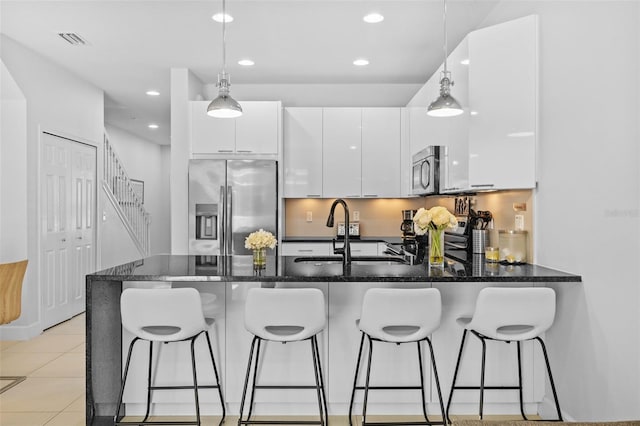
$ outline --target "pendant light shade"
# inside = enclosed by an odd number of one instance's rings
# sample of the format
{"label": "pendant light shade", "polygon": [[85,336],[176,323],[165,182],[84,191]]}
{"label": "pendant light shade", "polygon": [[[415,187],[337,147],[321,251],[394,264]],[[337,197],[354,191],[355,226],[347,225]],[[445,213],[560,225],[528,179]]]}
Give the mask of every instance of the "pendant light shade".
{"label": "pendant light shade", "polygon": [[448,54],[447,49],[446,10],[446,0],[443,0],[443,11],[444,43],[443,47],[444,55],[444,59],[442,75],[440,82],[440,93],[437,99],[430,104],[427,110],[427,114],[434,117],[447,117],[460,115],[464,112],[462,108],[455,98],[450,93],[450,87],[454,85],[454,83],[451,79],[451,75],[447,68],[447,58]]}
{"label": "pendant light shade", "polygon": [[[210,116],[220,118],[233,118],[241,116],[243,112],[242,108],[239,103],[230,96],[230,79],[229,75],[226,71],[226,23],[227,19],[222,19],[222,42],[223,64],[222,70],[218,75],[218,79],[217,86],[219,90],[218,97],[213,100],[207,107],[207,114]],[[226,2],[223,0],[223,17],[226,16]]]}

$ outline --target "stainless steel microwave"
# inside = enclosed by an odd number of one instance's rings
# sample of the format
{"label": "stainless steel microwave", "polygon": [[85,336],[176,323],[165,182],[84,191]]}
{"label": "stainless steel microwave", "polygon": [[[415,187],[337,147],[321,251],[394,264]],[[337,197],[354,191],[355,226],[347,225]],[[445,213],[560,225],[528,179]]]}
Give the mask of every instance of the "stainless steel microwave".
{"label": "stainless steel microwave", "polygon": [[423,195],[436,194],[439,192],[440,180],[440,159],[446,148],[445,146],[427,146],[426,148],[418,152],[412,156],[412,195]]}

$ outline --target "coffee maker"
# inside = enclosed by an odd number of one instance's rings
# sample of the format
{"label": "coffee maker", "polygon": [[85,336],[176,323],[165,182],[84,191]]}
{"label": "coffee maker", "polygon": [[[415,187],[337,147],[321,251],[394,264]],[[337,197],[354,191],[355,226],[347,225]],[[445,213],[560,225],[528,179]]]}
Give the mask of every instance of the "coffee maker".
{"label": "coffee maker", "polygon": [[417,211],[418,210],[402,210],[402,215],[403,219],[400,228],[402,232],[402,236],[403,242],[410,240],[415,240],[415,234],[413,218]]}

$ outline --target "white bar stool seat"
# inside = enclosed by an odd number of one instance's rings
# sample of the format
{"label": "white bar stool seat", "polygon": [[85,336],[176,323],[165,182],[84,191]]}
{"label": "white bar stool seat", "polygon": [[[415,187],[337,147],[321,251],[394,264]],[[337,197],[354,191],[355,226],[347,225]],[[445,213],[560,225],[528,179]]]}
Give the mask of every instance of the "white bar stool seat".
{"label": "white bar stool seat", "polygon": [[[559,422],[563,420],[545,345],[540,336],[546,332],[552,325],[554,320],[556,303],[554,290],[550,288],[501,288],[489,287],[481,290],[478,295],[473,315],[458,318],[457,323],[464,329],[446,412],[449,420],[449,411],[455,390],[480,390],[479,415],[483,419],[484,390],[501,390],[510,389],[519,391],[519,403],[522,417],[527,420],[524,410],[522,392],[521,352],[521,341],[537,340],[541,345],[553,394]],[[485,372],[486,344],[487,340],[499,341],[508,343],[516,341],[518,364],[518,386],[485,386],[484,381]],[[468,331],[480,339],[482,346],[482,357],[480,386],[456,386],[457,377],[465,343]]]}
{"label": "white bar stool seat", "polygon": [[[128,353],[114,420],[115,425],[128,425],[167,424],[167,423],[149,421],[151,394],[152,390],[194,389],[196,416],[196,421],[172,422],[170,424],[201,425],[198,394],[200,389],[217,389],[222,407],[222,417],[220,424],[224,421],[226,412],[216,364],[208,331],[215,320],[204,317],[200,294],[195,288],[155,288],[149,289],[129,288],[122,291],[120,306],[123,327],[135,336],[129,347]],[[193,386],[153,386],[151,381],[153,342],[178,342],[190,340],[193,382]],[[146,413],[142,421],[121,421],[121,405],[132,353],[135,343],[140,340],[149,341],[149,355],[146,408]],[[199,385],[197,377],[194,345],[196,340],[201,334],[205,334],[216,380],[216,385]]]}
{"label": "white bar stool seat", "polygon": [[[245,306],[245,328],[254,335],[251,346],[240,407],[240,416],[237,425],[250,424],[318,424],[323,426],[328,423],[328,415],[326,397],[317,341],[317,336],[326,326],[326,312],[324,294],[319,289],[311,288],[253,288],[248,291]],[[302,341],[309,340],[313,359],[315,382],[313,386],[257,385],[258,366],[260,362],[260,350],[262,341],[272,341],[285,343]],[[256,389],[315,389],[318,397],[319,421],[264,421],[251,419]],[[249,380],[253,366],[253,376],[247,417],[243,418]]]}
{"label": "white bar stool seat", "polygon": [[[422,401],[422,408],[425,422],[411,422],[411,424],[434,424],[445,425],[444,408],[432,344],[429,337],[440,325],[441,315],[441,299],[440,292],[434,288],[408,289],[382,288],[368,289],[364,296],[360,320],[356,323],[362,333],[359,352],[357,360],[349,411],[349,423],[352,424],[352,413],[356,390],[364,390],[362,426],[379,424],[366,421],[367,402],[369,390],[392,390],[411,389],[420,390]],[[420,372],[420,386],[369,386],[370,379],[371,363],[374,341],[399,344],[406,343],[416,343],[417,347]],[[430,421],[426,411],[426,405],[423,364],[420,342],[427,341],[430,350],[431,362],[443,419],[442,421]],[[365,387],[357,385],[365,337],[366,336],[369,343],[368,362],[365,383]],[[386,422],[383,424],[407,424]]]}

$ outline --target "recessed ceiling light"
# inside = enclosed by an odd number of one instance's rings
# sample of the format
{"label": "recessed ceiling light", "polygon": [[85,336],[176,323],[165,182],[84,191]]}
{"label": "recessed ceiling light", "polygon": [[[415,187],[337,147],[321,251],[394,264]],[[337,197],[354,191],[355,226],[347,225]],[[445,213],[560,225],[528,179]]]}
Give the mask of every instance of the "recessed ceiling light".
{"label": "recessed ceiling light", "polygon": [[470,61],[467,57],[466,59],[463,59],[460,63],[463,65],[469,65]]}
{"label": "recessed ceiling light", "polygon": [[152,124],[154,123],[148,125],[149,130],[150,129],[157,129],[160,127],[156,124]]}
{"label": "recessed ceiling light", "polygon": [[470,111],[470,115],[475,115],[473,116],[478,115],[478,112],[476,111]]}
{"label": "recessed ceiling light", "polygon": [[217,13],[212,16],[212,19],[217,22],[222,23],[223,21],[223,15],[224,17],[224,22],[228,23],[233,21],[234,19],[231,15],[227,14]]}
{"label": "recessed ceiling light", "polygon": [[238,60],[238,64],[244,66],[252,66],[256,63],[255,62],[249,59],[243,59],[239,61]]}
{"label": "recessed ceiling light", "polygon": [[365,66],[369,64],[369,61],[365,59],[357,59],[353,61],[353,64],[357,66]]}
{"label": "recessed ceiling light", "polygon": [[363,17],[363,21],[367,23],[378,23],[383,21],[384,20],[384,16],[378,13],[371,13]]}
{"label": "recessed ceiling light", "polygon": [[159,96],[160,94],[161,93],[155,90],[150,90],[145,93],[149,96]]}

